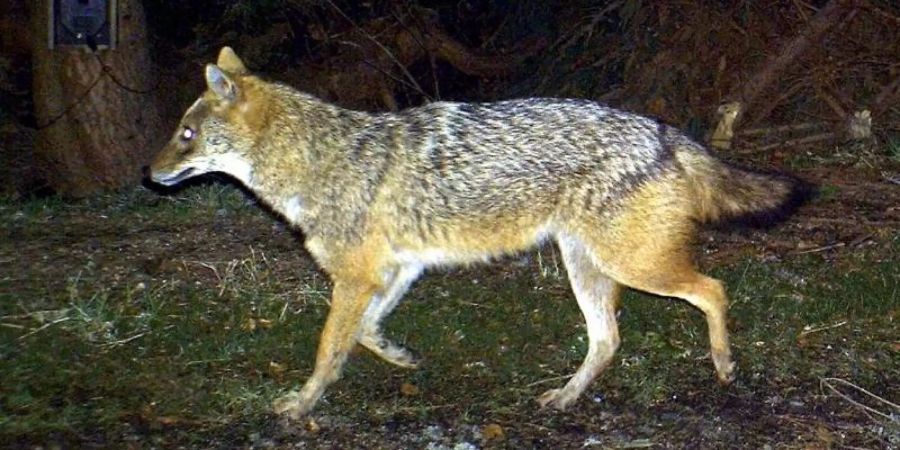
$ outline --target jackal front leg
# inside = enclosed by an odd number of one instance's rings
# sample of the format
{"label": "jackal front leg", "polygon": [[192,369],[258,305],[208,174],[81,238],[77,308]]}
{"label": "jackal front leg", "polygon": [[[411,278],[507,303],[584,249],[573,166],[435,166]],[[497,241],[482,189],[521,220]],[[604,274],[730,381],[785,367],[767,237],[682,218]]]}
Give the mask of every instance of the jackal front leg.
{"label": "jackal front leg", "polygon": [[272,407],[276,414],[286,414],[292,419],[297,419],[311,411],[328,386],[338,379],[349,352],[359,340],[363,315],[371,298],[379,289],[374,283],[355,280],[336,280],[333,290],[331,308],[322,333],[317,352],[315,367],[312,375],[300,391],[293,391],[275,400]]}
{"label": "jackal front leg", "polygon": [[570,237],[561,237],[558,242],[566,269],[578,304],[586,321],[588,338],[588,351],[583,363],[564,387],[547,391],[537,399],[542,408],[550,406],[563,411],[574,402],[600,373],[609,365],[620,342],[615,311],[621,291],[621,286],[594,265],[586,247],[579,239]]}
{"label": "jackal front leg", "polygon": [[411,264],[400,267],[385,277],[387,287],[383,293],[375,294],[364,315],[360,344],[388,362],[404,368],[413,369],[417,367],[420,359],[409,350],[392,342],[383,336],[381,330],[381,322],[396,306],[413,281],[422,273],[423,267],[417,264]]}

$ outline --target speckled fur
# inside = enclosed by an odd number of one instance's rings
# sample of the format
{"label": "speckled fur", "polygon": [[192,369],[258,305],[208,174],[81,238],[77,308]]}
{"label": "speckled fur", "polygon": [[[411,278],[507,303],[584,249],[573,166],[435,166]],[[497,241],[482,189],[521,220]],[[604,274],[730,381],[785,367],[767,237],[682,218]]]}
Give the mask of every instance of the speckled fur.
{"label": "speckled fur", "polygon": [[331,310],[320,341],[315,370],[303,389],[276,400],[274,410],[295,417],[310,411],[327,386],[338,378],[348,351],[358,342],[395,365],[416,367],[412,354],[381,336],[380,323],[424,269],[435,266],[472,263],[528,249],[548,239],[560,245],[576,296],[587,321],[590,346],[586,359],[570,382],[539,397],[541,405],[562,409],[571,404],[609,362],[619,343],[614,311],[622,287],[627,286],[662,295],[682,298],[704,311],[708,321],[712,355],[720,382],[729,382],[734,377],[724,320],[728,302],[720,282],[697,273],[689,250],[697,223],[775,212],[799,198],[800,184],[790,177],[754,173],[723,164],[677,130],[653,120],[585,100],[535,98],[478,104],[439,102],[395,113],[372,114],[341,109],[281,84],[265,81],[249,73],[231,49],[223,48],[217,64],[206,67],[208,90],[186,113],[181,126],[151,167],[153,180],[170,185],[197,174],[212,171],[230,173],[305,235],[307,248],[335,283]]}

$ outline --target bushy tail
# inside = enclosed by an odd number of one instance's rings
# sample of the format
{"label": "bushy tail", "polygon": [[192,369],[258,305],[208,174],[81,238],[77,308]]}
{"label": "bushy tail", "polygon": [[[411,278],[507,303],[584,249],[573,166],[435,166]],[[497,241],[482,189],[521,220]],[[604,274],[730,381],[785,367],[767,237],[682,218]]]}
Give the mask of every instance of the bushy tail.
{"label": "bushy tail", "polygon": [[744,169],[721,161],[701,150],[689,149],[683,152],[678,152],[678,157],[694,191],[696,220],[707,223],[718,223],[727,222],[759,227],[771,226],[793,213],[797,208],[814,195],[815,190],[812,185],[789,175],[777,173],[767,173]]}

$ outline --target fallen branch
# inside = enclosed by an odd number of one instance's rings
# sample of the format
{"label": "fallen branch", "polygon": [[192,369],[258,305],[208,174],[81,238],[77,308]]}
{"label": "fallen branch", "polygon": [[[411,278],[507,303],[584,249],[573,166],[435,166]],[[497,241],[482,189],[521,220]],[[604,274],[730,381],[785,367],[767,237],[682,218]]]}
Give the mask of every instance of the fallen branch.
{"label": "fallen branch", "polygon": [[820,252],[842,247],[846,245],[844,242],[837,243],[819,247],[794,252],[792,253],[796,255]]}
{"label": "fallen branch", "polygon": [[[869,413],[877,415],[895,423],[900,423],[900,405],[889,401],[865,389],[845,380],[838,378],[820,378],[820,385],[826,387],[837,395],[842,399],[853,405],[858,407]],[[840,384],[851,388],[875,400],[879,403],[884,404],[897,412],[888,414],[854,400],[847,395],[841,392],[832,383]]]}
{"label": "fallen branch", "polygon": [[860,217],[848,217],[844,218],[838,217],[808,217],[804,220],[811,223],[828,224],[836,224],[852,226],[853,225],[863,225],[879,227],[891,227],[900,226],[900,221],[890,220],[872,220]]}
{"label": "fallen branch", "polygon": [[785,125],[768,127],[753,128],[739,131],[737,134],[741,136],[750,136],[799,131],[803,131],[813,129],[825,127],[826,124],[821,122],[808,122],[806,123],[802,123]]}
{"label": "fallen branch", "polygon": [[832,132],[825,132],[804,137],[785,140],[778,142],[757,147],[753,147],[737,152],[739,154],[746,155],[764,152],[775,148],[784,146],[786,147],[803,145],[838,138],[842,133]]}

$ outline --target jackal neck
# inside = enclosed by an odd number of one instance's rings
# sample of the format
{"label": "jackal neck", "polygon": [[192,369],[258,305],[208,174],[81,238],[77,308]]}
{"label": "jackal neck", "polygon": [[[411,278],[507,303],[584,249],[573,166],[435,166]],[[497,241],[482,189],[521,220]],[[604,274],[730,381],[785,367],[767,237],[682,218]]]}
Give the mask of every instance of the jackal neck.
{"label": "jackal neck", "polygon": [[328,223],[360,224],[371,198],[371,183],[364,182],[365,174],[349,162],[349,150],[353,145],[354,136],[372,117],[367,113],[348,110],[324,102],[312,96],[273,82],[267,89],[268,94],[265,125],[259,132],[253,159],[253,180],[251,188],[258,197],[283,216],[293,226],[301,228],[307,236],[319,233],[338,233],[342,239],[351,239],[349,228],[336,229],[322,225]]}

